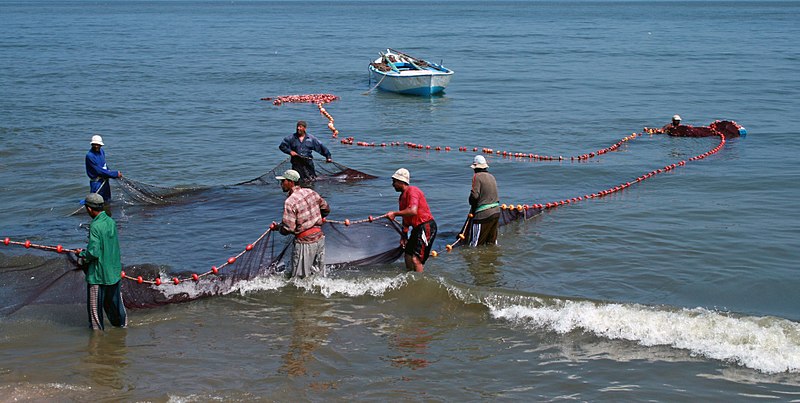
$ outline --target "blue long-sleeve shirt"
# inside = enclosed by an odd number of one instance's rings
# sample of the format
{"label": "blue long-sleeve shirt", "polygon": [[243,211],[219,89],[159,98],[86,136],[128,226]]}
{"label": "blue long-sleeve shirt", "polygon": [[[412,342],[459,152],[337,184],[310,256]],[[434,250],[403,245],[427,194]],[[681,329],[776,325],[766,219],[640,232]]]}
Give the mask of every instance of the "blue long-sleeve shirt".
{"label": "blue long-sleeve shirt", "polygon": [[278,149],[287,154],[291,154],[291,150],[303,157],[312,158],[312,150],[324,156],[327,159],[331,158],[331,154],[327,147],[321,143],[318,139],[311,135],[306,133],[304,140],[301,142],[295,133],[284,138]]}
{"label": "blue long-sleeve shirt", "polygon": [[100,149],[98,153],[91,150],[86,154],[85,163],[87,176],[90,178],[90,193],[98,192],[104,199],[107,203],[111,198],[110,186],[107,182],[103,186],[104,179],[111,178],[115,178],[119,177],[119,171],[113,170],[109,170],[106,163],[104,150]]}
{"label": "blue long-sleeve shirt", "polygon": [[87,152],[85,162],[87,176],[92,180],[105,178],[117,178],[119,175],[119,171],[109,170],[106,163],[105,154],[103,149],[100,149],[98,153],[91,150]]}

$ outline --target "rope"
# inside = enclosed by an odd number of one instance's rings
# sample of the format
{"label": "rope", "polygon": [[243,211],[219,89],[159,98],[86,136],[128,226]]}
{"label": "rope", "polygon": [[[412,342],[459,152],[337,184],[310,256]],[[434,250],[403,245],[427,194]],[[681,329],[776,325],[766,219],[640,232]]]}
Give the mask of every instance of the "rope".
{"label": "rope", "polygon": [[[70,214],[65,217],[68,217],[73,216],[80,212],[80,211],[84,209],[84,207],[82,206],[80,207]],[[94,192],[95,194],[99,194],[100,190],[107,184],[108,179],[106,178],[98,189],[98,190]]]}
{"label": "rope", "polygon": [[383,80],[387,77],[387,75],[383,75],[381,79],[382,80],[379,80],[377,84],[371,88],[366,92],[362,93],[362,95],[367,95],[381,84]]}
{"label": "rope", "polygon": [[[701,160],[720,151],[726,143],[726,136],[712,127],[712,133],[720,138],[717,146],[703,153],[643,174],[634,179],[597,192],[544,203],[520,204],[501,204],[501,210],[515,210],[519,212],[526,212],[532,209],[547,210],[591,199],[601,198],[628,188],[662,173],[671,171],[690,162]],[[614,144],[594,152],[569,157],[540,155],[531,153],[496,151],[490,148],[481,148],[482,153],[500,155],[511,158],[545,161],[582,161],[614,151],[627,142],[644,135],[643,133],[632,133]],[[273,222],[267,230],[252,243],[247,245],[243,251],[229,258],[219,266],[213,266],[206,272],[181,278],[173,276],[172,283],[176,285],[189,280],[197,281],[201,278],[211,275],[218,275],[221,269],[233,264],[246,253],[250,251],[271,232],[277,230],[277,224]],[[329,120],[328,126],[333,132],[334,139],[339,133],[333,126],[333,117],[323,108],[323,104],[339,98],[329,94],[311,94],[313,95],[278,97],[273,104],[278,105],[285,102],[316,102],[321,114]],[[11,241],[8,237],[1,242],[5,245],[16,245],[60,253],[80,253],[81,249],[65,249],[61,245],[53,246],[33,244],[28,239],[24,242]],[[323,222],[342,224],[348,227],[389,217],[385,214],[376,217],[370,216],[364,219],[354,220],[328,220],[323,217]],[[391,146],[405,145],[409,149],[423,150],[452,151],[451,147],[423,145],[407,142],[392,142]],[[455,246],[465,241],[468,226],[473,214],[469,214],[455,241],[445,247],[448,252]],[[128,276],[122,271],[122,277],[143,284],[162,285],[161,277],[152,280]],[[375,143],[355,142],[353,136],[341,140],[341,144],[375,147]],[[650,134],[660,134],[662,130],[645,128],[642,132]],[[459,152],[467,152],[469,147],[458,147]],[[430,255],[435,257],[440,253],[434,249]],[[472,152],[478,151],[478,147],[473,147]],[[272,98],[261,98],[266,101]],[[385,142],[381,147],[387,147]]]}

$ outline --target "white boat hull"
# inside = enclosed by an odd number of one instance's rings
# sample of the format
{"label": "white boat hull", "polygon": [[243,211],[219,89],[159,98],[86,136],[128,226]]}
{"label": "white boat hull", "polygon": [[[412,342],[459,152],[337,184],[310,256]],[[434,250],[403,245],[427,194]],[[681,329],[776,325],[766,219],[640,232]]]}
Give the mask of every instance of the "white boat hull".
{"label": "white boat hull", "polygon": [[[381,71],[370,64],[369,69],[371,82],[377,83],[378,88],[382,90],[396,93],[429,96],[443,92],[447,86],[453,74],[453,71],[435,64],[429,63],[429,67],[409,69],[401,67],[399,69],[395,68],[389,71]],[[380,63],[383,58],[379,58],[373,63]]]}

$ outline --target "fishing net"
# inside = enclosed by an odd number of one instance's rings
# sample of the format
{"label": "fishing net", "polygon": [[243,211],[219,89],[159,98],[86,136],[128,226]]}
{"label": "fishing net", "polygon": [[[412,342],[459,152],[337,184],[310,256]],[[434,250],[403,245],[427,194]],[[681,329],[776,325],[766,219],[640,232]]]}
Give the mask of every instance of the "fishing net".
{"label": "fishing net", "polygon": [[[668,134],[672,136],[681,137],[707,137],[718,136],[722,134],[727,138],[734,138],[746,134],[746,130],[740,125],[733,121],[726,121],[718,120],[707,126],[678,125],[680,126],[665,125],[662,129],[653,131]],[[646,127],[644,131],[648,131]]]}
{"label": "fishing net", "polygon": [[[499,226],[504,226],[517,221],[530,219],[542,213],[543,209],[534,207],[519,205],[521,206],[509,206],[501,209],[500,217],[498,223]],[[463,246],[467,245],[472,236],[472,219],[468,218],[465,222],[460,233],[463,237],[459,236],[455,242],[449,247]]]}
{"label": "fishing net", "polygon": [[[369,179],[375,179],[377,177],[348,167],[333,161],[329,163],[323,162],[314,164],[316,173],[316,177],[309,181],[318,182],[351,182]],[[288,158],[271,170],[256,178],[235,184],[235,186],[244,185],[275,185],[275,177],[282,174],[287,170],[292,168],[291,162]]]}
{"label": "fishing net", "polygon": [[[7,316],[28,305],[35,304],[59,304],[78,303],[86,300],[84,273],[76,267],[75,261],[63,256],[55,258],[46,258],[34,255],[11,256],[0,253],[0,316]],[[84,290],[82,293],[75,290]]]}
{"label": "fishing net", "polygon": [[[239,283],[282,273],[291,263],[293,236],[283,236],[270,230],[266,232],[237,256],[205,273],[189,270],[173,270],[157,264],[141,264],[125,266],[121,288],[124,304],[130,308],[149,308],[177,302],[184,302],[216,295],[224,295],[236,290]],[[10,315],[25,306],[35,304],[70,304],[85,303],[86,295],[85,277],[72,253],[54,258],[46,259],[35,255],[11,256],[0,253],[0,316]],[[350,225],[326,222],[323,226],[326,246],[325,261],[328,269],[345,269],[390,263],[395,261],[403,254],[399,244],[401,228],[394,220],[382,219],[369,222],[361,222]]]}
{"label": "fishing net", "polygon": [[[207,190],[221,188],[246,185],[276,185],[275,177],[282,174],[286,170],[291,168],[291,163],[288,158],[269,171],[255,178],[245,181],[230,185],[181,187],[162,187],[141,182],[125,177],[117,179],[125,201],[129,204],[138,204],[161,205],[175,203]],[[351,182],[377,178],[375,176],[356,170],[335,162],[315,164],[317,175],[311,182]]]}

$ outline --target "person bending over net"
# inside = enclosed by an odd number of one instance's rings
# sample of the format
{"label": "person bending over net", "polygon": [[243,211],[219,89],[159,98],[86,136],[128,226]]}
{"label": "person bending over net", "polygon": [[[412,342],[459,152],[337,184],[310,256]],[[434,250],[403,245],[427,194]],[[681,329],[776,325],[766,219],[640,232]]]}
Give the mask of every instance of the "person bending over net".
{"label": "person bending over net", "polygon": [[[423,192],[417,187],[410,185],[410,172],[404,168],[400,168],[392,175],[392,185],[397,192],[401,193],[398,200],[399,206],[399,211],[389,211],[386,215],[391,221],[397,216],[403,217],[403,236],[401,240],[401,245],[404,249],[405,267],[409,271],[423,272],[425,263],[429,257],[437,231],[437,227]],[[411,232],[406,238],[407,230],[411,226]]]}
{"label": "person bending over net", "polygon": [[306,132],[307,125],[305,121],[298,121],[296,127],[295,133],[284,138],[278,149],[291,156],[292,169],[300,173],[300,180],[303,182],[312,181],[316,177],[316,173],[313,158],[312,151],[315,151],[325,157],[328,163],[332,162],[331,153],[316,137]]}
{"label": "person bending over net", "polygon": [[323,218],[330,213],[330,209],[326,201],[312,189],[304,188],[297,185],[300,180],[300,174],[294,170],[286,170],[282,176],[275,177],[280,181],[282,190],[289,195],[284,204],[283,218],[279,228],[280,233],[284,235],[294,234],[295,238],[292,259],[292,270],[289,276],[303,278],[313,275],[326,276],[324,261],[325,237],[322,231]]}

